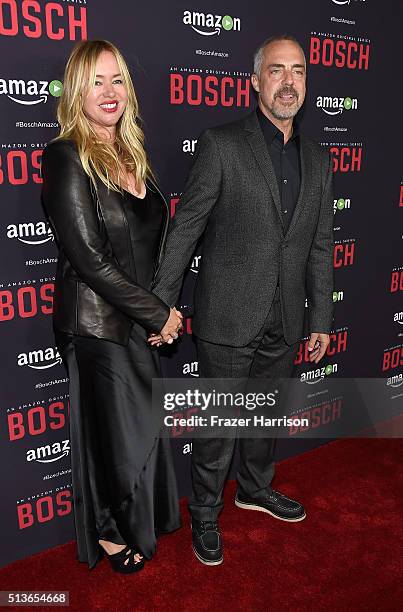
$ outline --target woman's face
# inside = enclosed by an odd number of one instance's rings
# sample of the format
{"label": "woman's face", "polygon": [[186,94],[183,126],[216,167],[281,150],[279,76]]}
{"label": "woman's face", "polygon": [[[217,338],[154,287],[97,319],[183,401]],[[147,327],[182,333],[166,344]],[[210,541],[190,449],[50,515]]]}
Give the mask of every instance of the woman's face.
{"label": "woman's face", "polygon": [[96,63],[96,73],[95,82],[84,101],[83,109],[86,116],[99,136],[104,139],[114,138],[117,123],[121,117],[125,109],[128,97],[126,87],[123,81],[123,76],[120,71],[115,55],[109,51],[102,51]]}

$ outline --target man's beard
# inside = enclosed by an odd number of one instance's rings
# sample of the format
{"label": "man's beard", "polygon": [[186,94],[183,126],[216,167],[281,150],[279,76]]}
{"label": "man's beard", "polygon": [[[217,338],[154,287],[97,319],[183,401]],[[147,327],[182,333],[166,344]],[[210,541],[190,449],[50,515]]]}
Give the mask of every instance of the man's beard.
{"label": "man's beard", "polygon": [[[293,118],[299,110],[302,104],[299,104],[299,98],[298,94],[294,88],[290,87],[284,87],[275,93],[273,104],[269,108],[270,111],[274,118],[281,120]],[[294,100],[291,105],[287,106],[283,106],[280,101],[280,105],[276,105],[276,101],[282,94],[294,94]]]}

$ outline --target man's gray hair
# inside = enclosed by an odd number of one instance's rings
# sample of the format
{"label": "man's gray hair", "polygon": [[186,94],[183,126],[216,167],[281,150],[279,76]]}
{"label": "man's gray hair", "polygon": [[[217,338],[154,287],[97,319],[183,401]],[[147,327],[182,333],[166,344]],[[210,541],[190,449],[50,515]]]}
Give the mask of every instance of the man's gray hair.
{"label": "man's gray hair", "polygon": [[264,51],[267,46],[271,43],[285,40],[293,42],[299,46],[304,57],[305,64],[306,64],[306,60],[304,51],[301,45],[297,39],[293,35],[284,33],[285,34],[280,34],[271,36],[262,42],[263,43],[259,46],[254,55],[254,73],[259,76],[263,59]]}

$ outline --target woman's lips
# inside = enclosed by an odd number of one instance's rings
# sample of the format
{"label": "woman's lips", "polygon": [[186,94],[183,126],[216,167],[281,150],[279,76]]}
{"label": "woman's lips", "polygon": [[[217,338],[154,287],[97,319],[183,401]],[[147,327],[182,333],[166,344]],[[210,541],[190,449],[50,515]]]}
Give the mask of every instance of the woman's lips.
{"label": "woman's lips", "polygon": [[105,112],[109,113],[113,113],[117,111],[118,107],[118,102],[116,101],[111,101],[113,102],[104,103],[98,106]]}

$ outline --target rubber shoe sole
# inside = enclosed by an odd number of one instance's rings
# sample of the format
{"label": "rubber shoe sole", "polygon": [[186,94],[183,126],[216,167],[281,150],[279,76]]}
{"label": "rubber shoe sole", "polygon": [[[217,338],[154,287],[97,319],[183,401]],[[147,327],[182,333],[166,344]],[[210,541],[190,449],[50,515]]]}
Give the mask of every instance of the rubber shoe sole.
{"label": "rubber shoe sole", "polygon": [[258,511],[270,514],[270,515],[279,520],[290,522],[298,522],[303,520],[307,517],[305,512],[301,517],[293,518],[286,518],[280,517],[269,510],[261,506],[249,503],[242,502],[235,498],[235,505],[241,509]]}
{"label": "rubber shoe sole", "polygon": [[209,561],[202,558],[197,552],[194,547],[192,545],[193,551],[198,560],[205,565],[215,566],[223,563],[223,556],[220,560],[214,561]]}

